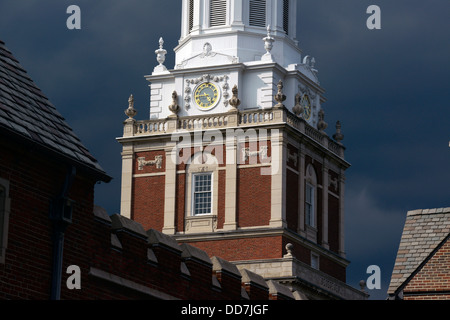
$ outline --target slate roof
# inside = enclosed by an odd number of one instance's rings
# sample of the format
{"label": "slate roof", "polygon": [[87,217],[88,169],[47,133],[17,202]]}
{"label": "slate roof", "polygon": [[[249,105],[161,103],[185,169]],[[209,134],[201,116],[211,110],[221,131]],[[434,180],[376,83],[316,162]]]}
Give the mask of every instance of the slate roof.
{"label": "slate roof", "polygon": [[36,145],[49,149],[66,159],[78,165],[89,168],[100,175],[102,181],[108,182],[111,178],[107,176],[97,161],[89,152],[65,121],[64,117],[59,113],[55,107],[35,84],[18,61],[6,47],[4,42],[0,40],[0,128],[11,134],[24,138]]}
{"label": "slate roof", "polygon": [[448,208],[428,209],[408,211],[405,223],[393,271],[390,285],[388,290],[388,294],[394,294],[398,288],[404,284],[408,279],[433,252],[448,236],[450,232],[450,207]]}

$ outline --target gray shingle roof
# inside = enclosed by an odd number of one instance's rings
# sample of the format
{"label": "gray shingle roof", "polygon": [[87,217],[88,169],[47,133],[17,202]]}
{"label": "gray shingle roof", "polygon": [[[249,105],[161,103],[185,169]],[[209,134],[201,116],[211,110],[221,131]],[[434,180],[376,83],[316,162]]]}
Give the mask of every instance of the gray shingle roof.
{"label": "gray shingle roof", "polygon": [[25,70],[6,47],[4,42],[0,40],[0,128],[31,141],[36,144],[50,149],[58,154],[70,159],[76,163],[88,167],[103,176],[103,181],[109,181],[110,179],[105,173],[97,161],[83,145],[79,139],[65,121],[63,117],[41,91],[34,83]]}
{"label": "gray shingle roof", "polygon": [[388,294],[393,294],[410,276],[433,251],[450,233],[450,207],[448,208],[428,209],[408,211],[405,223],[393,271],[390,285],[388,290]]}

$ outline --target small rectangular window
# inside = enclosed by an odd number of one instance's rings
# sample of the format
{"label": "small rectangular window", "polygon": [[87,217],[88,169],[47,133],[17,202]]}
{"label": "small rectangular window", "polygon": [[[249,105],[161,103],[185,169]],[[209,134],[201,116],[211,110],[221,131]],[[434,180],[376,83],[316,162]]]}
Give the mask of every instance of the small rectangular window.
{"label": "small rectangular window", "polygon": [[287,35],[288,33],[289,35],[289,0],[283,0],[283,28]]}
{"label": "small rectangular window", "polygon": [[250,0],[249,5],[250,5],[249,12],[249,22],[250,26],[265,27],[266,27],[266,0]]}
{"label": "small rectangular window", "polygon": [[314,204],[314,195],[315,187],[309,184],[306,184],[306,193],[305,206],[306,224],[312,227],[315,227],[315,223]]}
{"label": "small rectangular window", "polygon": [[212,214],[212,173],[204,173],[200,174],[193,174],[193,214],[196,215]]}
{"label": "small rectangular window", "polygon": [[317,254],[311,253],[311,267],[315,269],[319,270],[319,256]]}
{"label": "small rectangular window", "polygon": [[226,24],[226,17],[227,13],[226,6],[227,8],[226,0],[210,0],[210,27],[227,25]]}
{"label": "small rectangular window", "polygon": [[190,0],[189,3],[189,32],[191,32],[193,28],[194,20],[194,0]]}

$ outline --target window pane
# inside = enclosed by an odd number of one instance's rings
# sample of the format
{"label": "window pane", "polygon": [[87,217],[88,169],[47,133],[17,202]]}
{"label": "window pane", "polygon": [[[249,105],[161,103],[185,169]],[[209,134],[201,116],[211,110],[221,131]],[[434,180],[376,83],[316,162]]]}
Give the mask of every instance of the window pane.
{"label": "window pane", "polygon": [[306,189],[305,210],[305,214],[306,224],[310,226],[315,226],[315,218],[314,199],[314,190],[315,190],[314,186],[310,185],[311,184],[306,184]]}
{"label": "window pane", "polygon": [[199,174],[193,175],[194,182],[193,199],[193,211],[194,215],[205,214],[211,214],[212,193],[211,182],[212,174],[208,174]]}

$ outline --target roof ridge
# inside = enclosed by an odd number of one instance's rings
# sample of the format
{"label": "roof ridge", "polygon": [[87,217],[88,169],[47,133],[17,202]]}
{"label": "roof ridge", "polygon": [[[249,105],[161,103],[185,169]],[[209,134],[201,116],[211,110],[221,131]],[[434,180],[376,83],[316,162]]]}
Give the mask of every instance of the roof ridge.
{"label": "roof ridge", "polygon": [[449,213],[450,215],[450,207],[441,207],[443,208],[424,209],[420,209],[412,210],[407,212],[407,216],[419,215],[432,214],[445,214]]}

